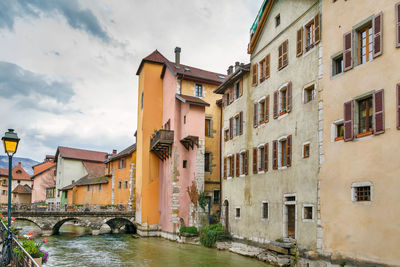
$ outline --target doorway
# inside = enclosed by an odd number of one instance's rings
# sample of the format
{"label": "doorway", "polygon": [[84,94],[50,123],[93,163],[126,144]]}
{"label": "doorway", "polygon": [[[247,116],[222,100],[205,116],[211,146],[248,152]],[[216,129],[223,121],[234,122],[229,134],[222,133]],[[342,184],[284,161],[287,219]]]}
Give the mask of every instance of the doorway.
{"label": "doorway", "polygon": [[286,205],[287,209],[287,237],[294,239],[295,239],[295,205]]}
{"label": "doorway", "polygon": [[224,207],[225,219],[224,217],[225,221],[225,229],[229,231],[229,203],[226,199],[224,202]]}

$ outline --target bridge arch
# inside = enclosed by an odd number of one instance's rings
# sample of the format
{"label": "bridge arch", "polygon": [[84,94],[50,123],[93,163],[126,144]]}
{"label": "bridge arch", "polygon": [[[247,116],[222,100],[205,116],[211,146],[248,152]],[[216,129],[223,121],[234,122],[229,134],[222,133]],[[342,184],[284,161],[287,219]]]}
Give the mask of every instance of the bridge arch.
{"label": "bridge arch", "polygon": [[77,222],[82,226],[86,227],[89,226],[85,224],[85,222],[77,218],[73,217],[68,217],[70,218],[63,218],[57,222],[56,222],[52,228],[52,234],[57,235],[59,234],[59,231],[62,225],[67,222],[72,221]]}
{"label": "bridge arch", "polygon": [[115,217],[117,218],[108,219],[104,220],[104,223],[108,225],[111,229],[113,233],[117,233],[119,232],[121,228],[125,226],[125,231],[128,233],[136,233],[136,225],[130,220],[126,218],[120,217]]}
{"label": "bridge arch", "polygon": [[19,217],[14,219],[16,220],[14,221],[25,221],[30,222],[34,224],[36,226],[42,231],[43,225],[42,225],[35,220],[30,218]]}

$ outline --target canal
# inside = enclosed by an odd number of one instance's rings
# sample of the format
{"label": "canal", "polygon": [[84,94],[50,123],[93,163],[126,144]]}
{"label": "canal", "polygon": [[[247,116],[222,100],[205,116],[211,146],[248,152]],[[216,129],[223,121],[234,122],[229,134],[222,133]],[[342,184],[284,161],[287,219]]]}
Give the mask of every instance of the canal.
{"label": "canal", "polygon": [[[128,234],[110,234],[107,228],[102,229],[102,234],[98,236],[87,235],[87,229],[73,224],[66,224],[60,228],[60,235],[48,237],[48,242],[41,247],[49,253],[49,262],[43,266],[104,266],[113,267],[124,266],[151,267],[166,266],[177,267],[181,266],[220,267],[238,266],[256,267],[261,266],[268,267],[269,265],[254,259],[238,255],[225,251],[220,251],[195,245],[181,244],[158,238],[142,238],[136,239]],[[22,233],[25,234],[32,231],[37,233],[39,229],[29,223],[16,221],[16,226],[22,227]]]}

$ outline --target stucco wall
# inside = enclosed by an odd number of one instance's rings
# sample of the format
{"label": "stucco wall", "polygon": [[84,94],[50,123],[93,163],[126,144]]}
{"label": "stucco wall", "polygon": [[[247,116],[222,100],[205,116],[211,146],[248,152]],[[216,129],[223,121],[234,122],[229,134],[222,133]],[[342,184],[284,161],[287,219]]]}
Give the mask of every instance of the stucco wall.
{"label": "stucco wall", "polygon": [[34,178],[32,193],[32,203],[39,202],[44,202],[46,199],[46,188],[53,187],[57,186],[56,185],[56,178],[55,173],[56,167],[54,166],[49,170],[39,175]]}

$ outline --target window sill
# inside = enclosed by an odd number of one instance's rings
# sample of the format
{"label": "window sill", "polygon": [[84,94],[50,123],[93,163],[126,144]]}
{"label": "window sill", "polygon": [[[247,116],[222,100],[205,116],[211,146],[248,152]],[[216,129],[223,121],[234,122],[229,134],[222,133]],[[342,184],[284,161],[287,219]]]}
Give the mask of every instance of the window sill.
{"label": "window sill", "polygon": [[284,167],[278,167],[278,170],[284,170],[288,168],[287,166],[282,166]]}
{"label": "window sill", "polygon": [[227,179],[228,180],[232,179],[233,177],[232,176],[228,176]]}
{"label": "window sill", "polygon": [[261,171],[259,170],[258,169],[257,174],[264,174],[266,172],[263,170]]}
{"label": "window sill", "polygon": [[307,155],[303,156],[303,159],[306,159],[310,157],[309,155],[305,156]]}
{"label": "window sill", "polygon": [[314,219],[304,219],[301,221],[309,223],[313,223],[314,221]]}
{"label": "window sill", "polygon": [[373,131],[368,131],[370,132],[361,133],[356,135],[356,138],[360,138],[372,135],[373,133]]}
{"label": "window sill", "polygon": [[336,142],[337,141],[344,140],[344,136],[339,136],[341,137],[337,137],[333,140]]}
{"label": "window sill", "polygon": [[284,115],[280,115],[277,119],[279,120],[284,118],[289,115],[288,114],[286,111],[285,113],[282,114]]}
{"label": "window sill", "polygon": [[266,222],[270,221],[269,220],[268,218],[261,218],[261,221]]}
{"label": "window sill", "polygon": [[235,217],[235,220],[240,220],[240,217]]}
{"label": "window sill", "polygon": [[361,201],[353,200],[353,203],[357,205],[371,205],[372,203],[372,201]]}
{"label": "window sill", "polygon": [[281,111],[279,116],[281,116],[288,113],[286,112],[288,111]]}
{"label": "window sill", "polygon": [[247,175],[244,174],[242,174],[238,177],[245,177]]}
{"label": "window sill", "polygon": [[280,71],[289,65],[287,64],[283,66],[279,68],[278,66],[278,71]]}

